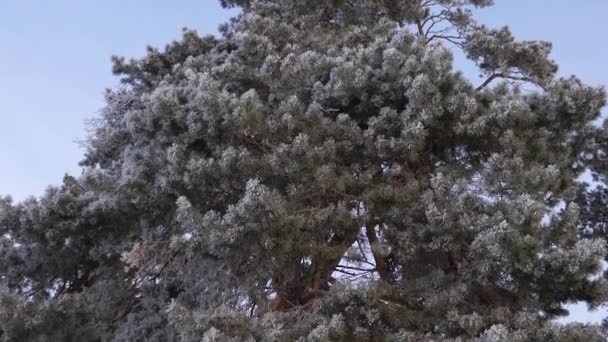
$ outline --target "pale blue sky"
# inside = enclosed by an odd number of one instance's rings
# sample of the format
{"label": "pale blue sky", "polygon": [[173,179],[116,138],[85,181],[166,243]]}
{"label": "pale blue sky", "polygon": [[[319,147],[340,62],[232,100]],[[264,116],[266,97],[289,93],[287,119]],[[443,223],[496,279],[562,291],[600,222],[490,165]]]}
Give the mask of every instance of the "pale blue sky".
{"label": "pale blue sky", "polygon": [[130,57],[143,56],[146,45],[161,46],[180,37],[182,27],[196,28],[200,33],[215,33],[219,24],[226,21],[234,12],[224,11],[215,0],[148,0],[144,1],[126,0],[89,1],[85,0],[0,0],[0,194],[10,194],[18,201],[29,195],[41,195],[48,184],[59,184],[65,172],[78,175],[80,170],[77,164],[83,152],[75,142],[85,136],[84,119],[95,117],[103,104],[103,90],[118,83],[111,73],[110,55],[118,55]]}
{"label": "pale blue sky", "polygon": [[[111,75],[110,56],[141,57],[147,44],[159,47],[180,36],[182,26],[192,28],[202,33],[216,33],[218,25],[226,20],[233,12],[223,11],[215,0],[113,0],[97,1],[75,0],[0,0],[0,194],[10,194],[18,201],[29,195],[41,195],[48,184],[59,184],[65,172],[76,175],[81,172],[77,164],[83,152],[75,142],[85,137],[84,120],[94,117],[103,104],[103,89],[116,85],[116,79]],[[608,0],[496,0],[496,6],[479,12],[478,21],[492,26],[509,25],[517,38],[550,40],[554,43],[553,58],[560,64],[560,75],[575,74],[588,83],[598,85],[608,84],[608,46],[605,42],[608,31]],[[470,67],[460,64],[470,76],[476,75]],[[586,318],[596,320],[603,315],[597,313]],[[583,317],[577,308],[574,316]]]}

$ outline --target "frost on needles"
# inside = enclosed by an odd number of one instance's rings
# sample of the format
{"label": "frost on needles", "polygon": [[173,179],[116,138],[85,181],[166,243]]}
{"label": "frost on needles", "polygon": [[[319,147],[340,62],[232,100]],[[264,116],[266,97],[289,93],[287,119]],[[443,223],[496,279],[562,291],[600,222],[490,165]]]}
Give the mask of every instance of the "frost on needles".
{"label": "frost on needles", "polygon": [[[92,121],[80,177],[66,176],[62,185],[50,187],[44,196],[14,204],[9,197],[0,198],[0,340],[9,341],[604,341],[600,327],[580,324],[558,325],[553,319],[568,314],[563,305],[581,300],[596,308],[607,299],[606,278],[597,275],[606,254],[604,197],[576,182],[586,170],[593,170],[602,183],[606,176],[606,129],[593,125],[606,101],[603,89],[587,86],[576,78],[557,78],[549,42],[515,40],[508,28],[491,28],[475,23],[471,10],[492,5],[492,0],[222,0],[224,7],[240,6],[240,14],[221,27],[221,36],[202,36],[185,29],[182,39],[161,50],[150,48],[144,58],[133,60],[115,57],[113,69],[123,84],[107,92],[105,109]],[[485,80],[475,84],[453,68],[452,49],[460,49],[478,67]]]}

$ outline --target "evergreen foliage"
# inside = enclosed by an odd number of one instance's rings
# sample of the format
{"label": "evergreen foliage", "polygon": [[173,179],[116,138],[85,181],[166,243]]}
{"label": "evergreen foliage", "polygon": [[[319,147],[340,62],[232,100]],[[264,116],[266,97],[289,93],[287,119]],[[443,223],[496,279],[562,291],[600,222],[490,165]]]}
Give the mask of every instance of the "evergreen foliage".
{"label": "evergreen foliage", "polygon": [[[240,6],[241,14],[221,28],[221,37],[203,36],[185,29],[182,40],[170,44],[162,51],[150,47],[142,59],[113,58],[114,70],[124,85],[106,92],[106,107],[92,125],[81,177],[66,176],[62,185],[49,188],[43,197],[14,204],[8,196],[0,199],[0,340],[14,341],[604,341],[598,326],[554,323],[553,319],[567,314],[564,304],[580,300],[596,308],[608,298],[606,278],[596,277],[606,252],[604,234],[579,234],[584,226],[605,226],[605,203],[595,207],[576,181],[587,168],[602,168],[605,157],[601,130],[593,125],[606,101],[603,89],[587,86],[576,78],[558,78],[548,42],[515,40],[508,28],[493,29],[475,23],[471,9],[493,5],[491,0],[221,0],[225,7]],[[461,49],[487,79],[479,86],[453,69],[452,46]],[[534,85],[534,91],[522,90],[521,83]]]}

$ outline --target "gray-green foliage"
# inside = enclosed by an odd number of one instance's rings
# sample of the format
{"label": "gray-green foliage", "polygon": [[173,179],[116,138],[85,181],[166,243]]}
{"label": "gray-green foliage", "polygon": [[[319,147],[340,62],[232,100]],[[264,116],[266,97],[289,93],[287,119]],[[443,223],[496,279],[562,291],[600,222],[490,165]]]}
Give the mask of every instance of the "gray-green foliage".
{"label": "gray-green foliage", "polygon": [[[584,183],[580,184],[577,200],[578,204],[581,208],[578,225],[579,231],[579,236],[583,238],[598,238],[608,242],[608,167],[606,151],[608,151],[608,120],[605,120],[603,126],[595,129],[592,133],[594,137],[591,141],[583,155],[584,157],[583,163],[589,168],[591,179],[587,176]],[[608,317],[604,319],[602,326],[605,332],[608,332]],[[604,270],[603,277],[608,279],[608,270]],[[603,260],[608,261],[608,254]],[[587,184],[589,180],[593,184]]]}
{"label": "gray-green foliage", "polygon": [[[606,280],[593,278],[606,251],[603,241],[577,237],[576,179],[585,169],[585,152],[594,146],[593,125],[605,101],[604,90],[586,86],[575,78],[556,78],[548,42],[516,42],[506,28],[495,30],[474,23],[471,8],[492,5],[490,0],[361,0],[339,1],[254,0],[221,2],[226,6],[242,6],[242,14],[221,28],[221,37],[201,37],[190,31],[163,51],[150,48],[145,58],[128,61],[114,57],[114,70],[125,84],[107,93],[107,106],[93,124],[80,178],[66,177],[62,186],[50,188],[43,197],[15,204],[8,197],[0,200],[0,271],[3,288],[0,297],[0,333],[3,340],[154,341],[373,341],[554,341],[603,340],[596,326],[580,325],[557,326],[550,320],[566,313],[564,303],[582,300],[594,307],[606,300]],[[488,78],[480,87],[453,70],[449,46],[460,47]],[[535,92],[523,92],[515,81],[531,82],[539,87]]]}

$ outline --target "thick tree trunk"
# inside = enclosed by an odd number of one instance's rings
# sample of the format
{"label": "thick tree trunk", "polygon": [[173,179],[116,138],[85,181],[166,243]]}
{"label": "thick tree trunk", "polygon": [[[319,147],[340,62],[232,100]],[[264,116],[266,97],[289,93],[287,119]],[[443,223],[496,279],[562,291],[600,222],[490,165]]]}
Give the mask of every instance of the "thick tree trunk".
{"label": "thick tree trunk", "polygon": [[366,225],[366,233],[368,240],[370,244],[376,267],[376,271],[377,271],[382,281],[386,283],[391,283],[394,281],[392,268],[389,261],[387,256],[381,254],[379,250],[375,248],[379,243],[377,235],[375,231],[375,227],[376,225],[374,221],[369,221]]}

